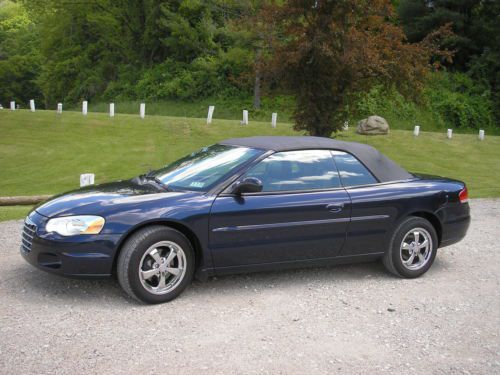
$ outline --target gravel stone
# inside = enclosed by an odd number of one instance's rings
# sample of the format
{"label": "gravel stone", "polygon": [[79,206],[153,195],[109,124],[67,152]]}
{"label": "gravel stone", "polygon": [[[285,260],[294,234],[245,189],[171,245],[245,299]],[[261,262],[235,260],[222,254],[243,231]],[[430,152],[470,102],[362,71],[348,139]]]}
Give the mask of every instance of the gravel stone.
{"label": "gravel stone", "polygon": [[166,304],[151,306],[141,305],[125,296],[115,279],[79,280],[61,278],[36,269],[26,263],[19,254],[22,221],[0,222],[0,374],[55,374],[103,373],[248,374],[361,374],[500,374],[500,293],[499,276],[500,200],[471,200],[473,220],[467,238],[460,243],[440,250],[433,266],[427,274],[416,280],[398,279],[385,272],[380,263],[363,264],[211,278],[207,283],[194,282],[178,299]]}

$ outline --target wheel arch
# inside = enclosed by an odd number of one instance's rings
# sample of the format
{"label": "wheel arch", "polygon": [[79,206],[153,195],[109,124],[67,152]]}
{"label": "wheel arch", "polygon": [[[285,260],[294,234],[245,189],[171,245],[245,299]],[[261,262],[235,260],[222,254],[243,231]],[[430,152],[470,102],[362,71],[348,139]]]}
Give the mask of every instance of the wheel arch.
{"label": "wheel arch", "polygon": [[408,217],[411,216],[419,217],[425,219],[430,222],[436,231],[436,233],[438,237],[438,247],[440,246],[442,237],[442,230],[443,230],[441,221],[439,219],[434,213],[426,211],[419,211],[408,214]]}
{"label": "wheel arch", "polygon": [[117,245],[117,249],[114,256],[113,263],[112,272],[115,273],[119,256],[126,241],[134,234],[140,230],[150,226],[159,225],[171,228],[176,230],[183,234],[190,242],[195,253],[195,272],[199,270],[199,268],[203,263],[204,257],[201,243],[194,231],[185,224],[175,221],[166,219],[168,220],[153,220],[142,223],[134,227],[121,238]]}

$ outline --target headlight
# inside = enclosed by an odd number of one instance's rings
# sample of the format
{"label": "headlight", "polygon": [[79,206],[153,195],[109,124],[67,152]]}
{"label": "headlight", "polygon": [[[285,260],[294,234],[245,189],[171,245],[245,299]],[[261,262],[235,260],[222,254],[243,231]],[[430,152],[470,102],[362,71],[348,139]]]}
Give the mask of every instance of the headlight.
{"label": "headlight", "polygon": [[73,216],[50,219],[46,225],[46,232],[55,232],[63,236],[69,236],[83,234],[99,234],[105,223],[105,219],[99,216],[83,215],[85,216]]}

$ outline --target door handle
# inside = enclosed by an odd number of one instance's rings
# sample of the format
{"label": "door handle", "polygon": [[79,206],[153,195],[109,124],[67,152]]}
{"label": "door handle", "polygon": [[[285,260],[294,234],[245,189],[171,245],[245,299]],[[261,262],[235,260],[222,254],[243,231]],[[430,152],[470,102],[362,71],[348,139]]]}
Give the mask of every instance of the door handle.
{"label": "door handle", "polygon": [[330,212],[337,213],[343,210],[344,205],[343,203],[339,203],[337,204],[328,204],[326,207]]}

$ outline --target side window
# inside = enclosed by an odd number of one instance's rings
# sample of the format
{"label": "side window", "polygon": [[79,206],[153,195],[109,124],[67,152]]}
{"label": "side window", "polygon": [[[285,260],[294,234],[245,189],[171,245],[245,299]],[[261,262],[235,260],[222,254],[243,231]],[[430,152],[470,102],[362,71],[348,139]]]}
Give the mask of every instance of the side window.
{"label": "side window", "polygon": [[337,188],[341,186],[339,176],[331,155],[330,151],[326,150],[305,150],[301,151],[293,151],[276,153],[265,159],[248,171],[244,177],[255,177],[261,180],[263,184],[263,192],[303,190],[311,190]]}
{"label": "side window", "polygon": [[341,178],[343,185],[347,187],[350,186],[366,185],[369,184],[377,183],[377,181],[367,168],[363,165],[360,161],[350,154],[344,152],[338,151],[332,151],[333,156]]}

